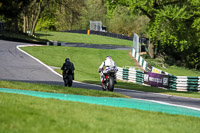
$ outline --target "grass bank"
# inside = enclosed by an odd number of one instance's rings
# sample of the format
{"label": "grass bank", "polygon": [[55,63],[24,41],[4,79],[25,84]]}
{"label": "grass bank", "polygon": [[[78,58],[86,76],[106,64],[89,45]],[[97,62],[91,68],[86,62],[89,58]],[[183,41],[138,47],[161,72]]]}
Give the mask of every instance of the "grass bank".
{"label": "grass bank", "polygon": [[[128,51],[116,50],[112,50],[92,49],[88,48],[66,47],[59,47],[49,46],[46,46],[42,47],[27,47],[21,48],[24,50],[39,59],[46,64],[50,66],[52,66],[61,67],[66,57],[69,57],[74,64],[75,66],[75,80],[87,83],[98,84],[100,85],[99,73],[97,71],[99,66],[104,59],[105,61],[105,56],[109,55],[113,57],[114,61],[116,61],[117,66],[123,67],[124,66],[134,66],[133,60],[129,57],[128,52]],[[144,86],[137,84],[118,81],[118,84],[115,85],[115,87],[129,89],[143,91],[150,92],[161,93],[179,96],[189,97],[200,98],[200,97],[199,93],[195,92],[177,92],[166,90],[160,89],[160,88]],[[61,70],[57,70],[57,72],[61,73]]]}
{"label": "grass bank", "polygon": [[28,90],[44,92],[59,93],[71,94],[78,95],[92,96],[103,97],[121,97],[125,98],[128,97],[121,94],[104,91],[101,91],[85,89],[80,88],[66,87],[54,85],[39,84],[27,83],[22,82],[6,81],[1,81],[0,79],[0,88],[6,88],[15,89]]}
{"label": "grass bank", "polygon": [[[156,59],[151,59],[150,57],[146,56],[144,56],[144,59],[151,65],[165,72],[167,72],[173,75],[178,76],[200,76],[200,71],[197,71],[193,69],[189,69],[179,65],[180,66],[175,65],[176,63],[176,61],[171,61],[171,63],[171,64],[165,62],[167,61],[164,61],[164,59],[160,57],[154,58]],[[173,65],[172,62],[174,63]]]}
{"label": "grass bank", "polygon": [[9,32],[1,31],[0,34],[0,39],[14,41],[22,42],[31,43],[40,43],[45,44],[47,40],[38,38],[31,36],[26,35],[28,34],[19,33]]}
{"label": "grass bank", "polygon": [[176,132],[185,133],[191,132],[194,133],[198,133],[200,129],[199,125],[200,119],[195,117],[186,116],[180,115],[172,115],[154,112],[143,111],[134,109],[120,108],[89,104],[77,102],[72,102],[53,99],[48,99],[40,98],[29,96],[13,94],[4,93],[0,93],[0,115],[0,121],[0,132],[13,133],[13,132],[18,133],[36,133],[34,132],[41,133],[47,132],[52,133],[61,133],[65,132],[82,133],[92,133],[97,132],[112,133],[131,132],[135,133],[142,132],[156,133],[154,132],[171,133],[178,133]]}
{"label": "grass bank", "polygon": [[37,38],[49,40],[53,40],[58,41],[72,43],[77,43],[94,44],[104,44],[117,45],[128,46],[132,46],[132,41],[121,39],[120,39],[109,37],[97,35],[93,35],[81,34],[76,33],[60,32],[43,31],[39,31],[34,34],[38,37]]}
{"label": "grass bank", "polygon": [[112,50],[96,49],[88,48],[68,47],[61,47],[47,46],[44,46],[40,47],[27,47],[21,48],[42,61],[46,64],[50,66],[52,66],[61,67],[67,57],[74,63],[75,69],[75,80],[92,82],[95,81],[99,81],[99,76],[98,69],[102,62],[103,61],[105,60],[106,56],[111,56],[118,66],[122,67],[125,66],[135,66],[134,62],[133,61],[129,56],[128,51],[122,50]]}

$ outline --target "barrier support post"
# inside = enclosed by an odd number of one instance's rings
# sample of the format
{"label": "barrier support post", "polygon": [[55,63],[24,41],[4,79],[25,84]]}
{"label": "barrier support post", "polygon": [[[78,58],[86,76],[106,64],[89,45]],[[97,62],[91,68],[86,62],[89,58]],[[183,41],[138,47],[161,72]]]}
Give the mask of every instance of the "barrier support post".
{"label": "barrier support post", "polygon": [[87,35],[90,35],[90,30],[88,30],[87,33]]}

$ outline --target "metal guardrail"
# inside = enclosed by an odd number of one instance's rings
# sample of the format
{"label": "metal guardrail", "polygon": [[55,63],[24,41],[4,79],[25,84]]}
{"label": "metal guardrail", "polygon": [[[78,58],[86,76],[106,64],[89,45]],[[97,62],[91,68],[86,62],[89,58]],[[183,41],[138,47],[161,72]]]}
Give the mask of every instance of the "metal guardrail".
{"label": "metal guardrail", "polygon": [[63,42],[51,41],[49,42],[47,42],[47,46],[64,46],[65,44]]}
{"label": "metal guardrail", "polygon": [[[200,91],[200,77],[195,77],[179,76],[169,75],[168,85],[169,85],[167,89],[169,90],[182,91],[193,91],[197,92]],[[122,67],[124,68],[118,67],[118,71],[116,75],[117,75],[117,79],[124,81],[140,84],[144,85],[148,85],[144,83],[144,72],[142,71],[136,70],[132,68],[127,69],[127,67]]]}
{"label": "metal guardrail", "polygon": [[200,77],[196,77],[182,76],[178,76],[170,75],[169,80],[169,88],[170,90],[183,91],[200,91]]}
{"label": "metal guardrail", "polygon": [[135,83],[142,84],[144,83],[143,78],[144,72],[136,70],[132,68],[129,69],[118,67],[117,66],[118,70],[118,71],[116,75],[117,77],[117,79],[129,82]]}

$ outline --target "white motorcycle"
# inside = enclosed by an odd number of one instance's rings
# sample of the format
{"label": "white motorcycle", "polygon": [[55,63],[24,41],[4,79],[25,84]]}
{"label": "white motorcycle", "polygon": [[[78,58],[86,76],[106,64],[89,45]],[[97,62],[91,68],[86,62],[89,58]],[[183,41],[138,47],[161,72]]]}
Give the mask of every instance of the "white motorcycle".
{"label": "white motorcycle", "polygon": [[117,70],[113,67],[108,67],[103,70],[104,79],[102,83],[102,90],[107,91],[105,90],[112,91],[114,90],[114,83],[115,85],[114,80],[114,79],[116,71]]}

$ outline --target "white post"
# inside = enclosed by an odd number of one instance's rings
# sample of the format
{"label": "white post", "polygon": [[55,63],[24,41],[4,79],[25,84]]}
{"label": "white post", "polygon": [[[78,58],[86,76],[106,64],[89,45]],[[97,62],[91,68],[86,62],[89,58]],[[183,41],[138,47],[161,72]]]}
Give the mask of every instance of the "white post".
{"label": "white post", "polygon": [[134,32],[133,41],[133,48],[137,51],[135,52],[139,53],[139,36],[135,33]]}
{"label": "white post", "polygon": [[92,21],[90,21],[90,31],[92,28]]}
{"label": "white post", "polygon": [[98,23],[99,22],[95,21],[96,25],[95,24],[96,30],[95,31],[99,30],[97,28]]}

